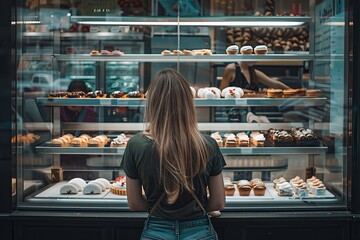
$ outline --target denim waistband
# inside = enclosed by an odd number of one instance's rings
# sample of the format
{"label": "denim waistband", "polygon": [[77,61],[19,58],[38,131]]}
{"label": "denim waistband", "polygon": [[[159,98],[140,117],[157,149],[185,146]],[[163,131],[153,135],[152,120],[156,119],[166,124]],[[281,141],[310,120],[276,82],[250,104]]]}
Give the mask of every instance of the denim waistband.
{"label": "denim waistband", "polygon": [[208,216],[206,215],[201,216],[193,219],[185,220],[176,220],[166,219],[161,217],[157,217],[152,215],[148,217],[148,224],[160,224],[165,225],[168,227],[173,228],[177,226],[181,229],[183,228],[187,228],[195,226],[205,225],[209,225],[210,221]]}

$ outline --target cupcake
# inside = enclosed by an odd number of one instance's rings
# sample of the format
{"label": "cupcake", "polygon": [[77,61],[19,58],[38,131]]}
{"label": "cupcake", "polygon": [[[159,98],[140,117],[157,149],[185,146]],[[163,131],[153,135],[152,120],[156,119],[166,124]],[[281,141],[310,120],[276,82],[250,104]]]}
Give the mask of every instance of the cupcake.
{"label": "cupcake", "polygon": [[255,47],[254,50],[255,54],[267,54],[268,50],[267,46],[263,45],[259,45]]}
{"label": "cupcake", "polygon": [[230,55],[233,55],[238,54],[239,48],[237,45],[233,45],[229,46],[226,50],[226,53]]}
{"label": "cupcake", "polygon": [[231,180],[230,178],[226,177],[225,176],[224,181],[225,195],[228,196],[233,196],[235,191],[235,186]]}
{"label": "cupcake", "polygon": [[253,52],[253,48],[250,46],[243,46],[243,48],[242,46],[240,50],[241,54],[247,55],[245,54],[252,54]]}
{"label": "cupcake", "polygon": [[244,180],[240,180],[237,184],[237,186],[240,196],[249,196],[252,188],[249,182],[250,181]]}

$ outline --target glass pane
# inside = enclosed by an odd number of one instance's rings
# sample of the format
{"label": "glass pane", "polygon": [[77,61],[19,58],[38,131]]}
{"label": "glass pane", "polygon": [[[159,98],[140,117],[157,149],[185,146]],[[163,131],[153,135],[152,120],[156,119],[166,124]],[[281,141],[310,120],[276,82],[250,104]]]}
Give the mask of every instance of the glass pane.
{"label": "glass pane", "polygon": [[[18,202],[23,207],[37,205],[99,208],[106,207],[127,208],[126,197],[113,194],[106,190],[98,195],[60,194],[60,188],[74,178],[81,178],[88,182],[102,177],[112,183],[124,173],[120,165],[125,146],[123,132],[127,139],[144,128],[145,93],[155,73],[163,68],[176,68],[188,81],[194,91],[200,131],[216,137],[227,162],[224,174],[235,184],[240,180],[259,178],[266,183],[267,189],[264,196],[242,196],[237,188],[233,196],[226,196],[228,211],[275,206],[282,209],[314,209],[327,210],[333,207],[346,207],[347,179],[349,117],[348,92],[351,85],[346,60],[348,56],[344,1],[249,1],[220,0],[158,1],[54,1],[50,5],[40,1],[24,0],[21,8],[17,10],[18,22],[17,29],[16,118],[13,142],[17,150]],[[322,183],[313,187],[310,182],[299,190],[295,185],[314,176]],[[282,190],[272,181],[284,177],[291,187]],[[235,142],[228,141],[229,134],[234,134]],[[250,48],[251,54],[241,51]],[[308,206],[307,201],[316,203]]]}

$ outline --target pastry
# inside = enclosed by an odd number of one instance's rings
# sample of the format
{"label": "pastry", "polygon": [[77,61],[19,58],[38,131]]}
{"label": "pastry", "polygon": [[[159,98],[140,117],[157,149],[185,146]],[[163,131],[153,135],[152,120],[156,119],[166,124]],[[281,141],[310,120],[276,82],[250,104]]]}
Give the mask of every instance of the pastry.
{"label": "pastry", "polygon": [[265,139],[264,135],[257,131],[255,131],[250,134],[250,142],[252,146],[259,147],[263,147],[265,142]]}
{"label": "pastry", "polygon": [[242,46],[240,50],[241,54],[247,55],[248,54],[252,54],[253,52],[253,48],[250,46]]}
{"label": "pastry", "polygon": [[208,88],[205,92],[204,97],[206,99],[211,99],[220,98],[220,96],[219,92],[218,92],[213,89]]}
{"label": "pastry", "polygon": [[225,143],[225,147],[238,147],[237,141],[235,135],[233,134],[228,134],[230,135],[226,136]]}
{"label": "pastry", "polygon": [[319,89],[307,89],[306,92],[306,96],[311,97],[321,97],[322,95],[322,91]]}
{"label": "pastry", "polygon": [[94,138],[90,139],[87,143],[87,146],[90,147],[98,147],[102,145],[100,139],[96,138]]}
{"label": "pastry", "polygon": [[133,92],[129,92],[127,95],[128,98],[144,98],[144,94],[138,91],[131,91]]}
{"label": "pastry", "polygon": [[112,185],[111,184],[110,190],[113,194],[122,195],[126,195],[126,177],[124,176],[120,177],[117,177]]}
{"label": "pastry", "polygon": [[226,53],[230,55],[234,55],[238,54],[239,50],[239,47],[236,45],[232,45],[228,47],[227,46]]}
{"label": "pastry", "polygon": [[102,190],[100,185],[94,182],[92,183],[90,183],[86,184],[86,185],[83,189],[83,193],[84,195],[101,194]]}
{"label": "pastry", "polygon": [[89,92],[85,95],[85,96],[89,98],[102,98],[106,97],[106,93],[105,95],[101,90],[95,90],[97,91]]}
{"label": "pastry", "polygon": [[120,134],[120,135],[113,139],[110,145],[110,147],[125,147],[127,143],[128,139],[125,134]]}
{"label": "pastry", "polygon": [[205,98],[205,94],[207,90],[207,88],[199,88],[197,92],[197,96],[200,98]]}
{"label": "pastry", "polygon": [[298,90],[296,89],[284,89],[283,92],[283,97],[293,97],[298,96]]}
{"label": "pastry", "polygon": [[297,92],[298,96],[306,96],[306,93],[307,89],[305,88],[301,88],[297,89],[298,93]]}
{"label": "pastry", "polygon": [[103,178],[98,178],[94,181],[99,181],[103,183],[105,185],[106,189],[109,189],[111,186],[111,184],[107,179]]}
{"label": "pastry", "polygon": [[101,55],[99,51],[97,50],[92,50],[90,53],[90,55],[94,56],[95,55]]}
{"label": "pastry", "polygon": [[87,184],[91,184],[94,183],[100,186],[101,190],[101,191],[105,191],[106,190],[106,186],[105,185],[102,181],[94,180],[92,181],[91,181]]}
{"label": "pastry", "polygon": [[170,50],[166,49],[167,50],[164,50],[160,53],[164,56],[167,56],[174,55]]}
{"label": "pastry", "polygon": [[209,49],[197,49],[192,51],[194,56],[199,55],[212,55],[212,51]]}
{"label": "pastry", "polygon": [[291,134],[286,131],[281,129],[282,130],[269,129],[266,133],[266,141],[273,146],[278,147],[287,147],[292,146],[294,145],[294,141],[292,136],[291,135]]}
{"label": "pastry", "polygon": [[121,91],[115,91],[110,94],[110,98],[120,98],[125,97],[125,93]]}
{"label": "pastry", "polygon": [[86,94],[82,91],[78,91],[74,92],[69,92],[67,95],[68,98],[81,98],[85,97]]}
{"label": "pastry", "polygon": [[277,188],[277,184],[286,182],[286,179],[283,177],[279,177],[281,178],[275,179],[273,181],[275,190]]}
{"label": "pastry", "polygon": [[182,51],[184,55],[194,56],[192,55],[194,55],[193,51],[185,49]]}
{"label": "pastry", "polygon": [[50,143],[50,146],[55,147],[61,147],[65,145],[65,142],[62,140],[58,138],[54,139],[52,139]]}
{"label": "pastry", "polygon": [[236,135],[238,144],[238,146],[243,147],[249,147],[249,139],[248,135],[244,132],[241,132]]}
{"label": "pastry", "polygon": [[294,140],[296,146],[318,146],[319,144],[319,142],[315,134],[311,129],[306,129],[301,127],[299,128],[291,128],[291,134]]}
{"label": "pastry", "polygon": [[267,96],[271,98],[281,98],[283,95],[283,91],[282,89],[278,89],[270,88],[268,89],[267,90]]}
{"label": "pastry", "polygon": [[235,185],[233,183],[230,178],[226,177],[224,177],[224,181],[225,195],[228,196],[234,196],[235,189]]}
{"label": "pastry", "polygon": [[79,190],[76,186],[76,185],[69,183],[68,183],[64,185],[60,188],[60,194],[76,194],[80,191]]}
{"label": "pastry", "polygon": [[219,147],[223,147],[223,141],[221,135],[220,136],[219,132],[214,132],[216,133],[212,133],[211,136],[212,138],[216,140],[217,144]]}
{"label": "pastry", "polygon": [[302,183],[300,184],[295,186],[295,190],[294,188],[295,194],[296,194],[300,197],[308,197],[309,195],[309,188],[307,184],[306,183]]}
{"label": "pastry", "polygon": [[101,50],[100,54],[103,55],[108,55],[106,56],[112,55],[112,52],[111,52],[107,50]]}
{"label": "pastry", "polygon": [[239,92],[238,91],[230,90],[227,92],[226,92],[224,97],[227,98],[241,98],[241,96]]}
{"label": "pastry", "polygon": [[68,141],[72,141],[70,140],[74,138],[75,137],[71,134],[69,133],[62,136],[62,137],[68,140]]}
{"label": "pastry", "polygon": [[124,55],[124,52],[117,50],[115,50],[111,52],[111,54],[116,56],[120,56]]}
{"label": "pastry", "polygon": [[[231,90],[233,92],[238,92],[241,98],[242,97],[244,96],[244,90],[243,92],[242,88],[236,87],[227,87],[225,88],[221,91],[221,97],[225,97],[227,93]],[[233,98],[232,96],[231,98]]]}
{"label": "pastry", "polygon": [[184,53],[180,50],[173,50],[173,53],[176,55],[184,55]]}
{"label": "pastry", "polygon": [[281,183],[277,184],[277,189],[279,197],[280,196],[291,196],[293,195],[293,191],[292,186],[287,182],[283,182],[285,183]]}
{"label": "pastry", "polygon": [[317,177],[313,176],[305,181],[309,184],[317,179]]}
{"label": "pastry", "polygon": [[240,196],[249,196],[252,188],[249,182],[250,181],[244,180],[239,180],[237,184],[237,186]]}
{"label": "pastry", "polygon": [[259,45],[255,47],[254,50],[255,54],[260,54],[258,55],[263,54],[267,54],[268,50],[267,46],[263,45]]}
{"label": "pastry", "polygon": [[74,147],[82,147],[86,146],[87,141],[83,138],[75,138],[70,141],[70,145]]}
{"label": "pastry", "polygon": [[253,189],[255,197],[256,196],[263,196],[265,195],[266,187],[264,183],[262,182],[256,182],[258,183],[254,184]]}
{"label": "pastry", "polygon": [[80,186],[79,191],[82,191],[86,184],[85,180],[84,180],[81,178],[75,178],[71,179],[68,183],[75,183]]}

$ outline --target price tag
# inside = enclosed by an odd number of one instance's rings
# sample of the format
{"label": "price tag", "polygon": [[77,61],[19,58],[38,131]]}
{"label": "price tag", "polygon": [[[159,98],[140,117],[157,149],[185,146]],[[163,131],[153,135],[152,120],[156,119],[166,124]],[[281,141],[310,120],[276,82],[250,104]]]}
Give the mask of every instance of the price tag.
{"label": "price tag", "polygon": [[245,148],[247,147],[241,149],[241,151],[242,153],[247,155],[251,155],[253,151],[252,152],[252,148]]}
{"label": "price tag", "polygon": [[103,106],[111,106],[111,99],[110,98],[108,99],[100,99],[100,105]]}
{"label": "price tag", "polygon": [[117,101],[117,105],[120,106],[127,106],[129,103],[127,99],[118,99]]}
{"label": "price tag", "polygon": [[247,99],[243,99],[242,98],[238,99],[235,99],[235,105],[238,106],[246,106],[247,104]]}

